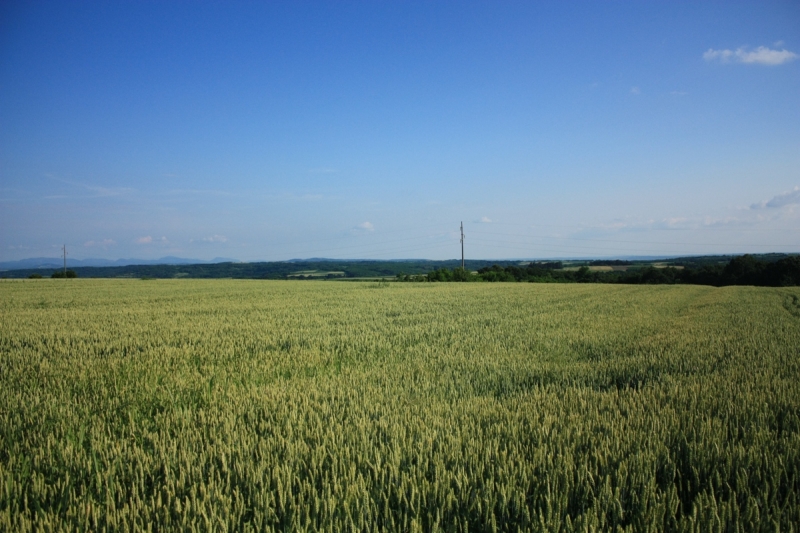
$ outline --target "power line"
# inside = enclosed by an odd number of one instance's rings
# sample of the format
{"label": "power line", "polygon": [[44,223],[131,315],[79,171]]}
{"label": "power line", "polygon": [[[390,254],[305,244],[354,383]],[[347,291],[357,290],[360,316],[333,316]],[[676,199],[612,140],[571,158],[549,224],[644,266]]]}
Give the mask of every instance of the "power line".
{"label": "power line", "polygon": [[[642,228],[648,231],[696,231],[699,229],[715,231],[747,232],[758,231],[787,231],[800,232],[800,228],[746,228],[740,229],[705,225],[700,228],[684,227],[656,228],[658,227]],[[554,224],[522,224],[491,221],[490,225],[501,225],[518,227],[522,226],[530,228],[570,228],[582,230],[612,230],[615,228],[589,227],[582,225]]]}
{"label": "power line", "polygon": [[[376,243],[366,243],[351,245],[332,247],[319,249],[319,248],[311,250],[309,253],[315,253],[348,250],[356,249],[375,246],[381,246],[386,244],[409,241],[410,240],[420,239],[420,237],[407,237],[409,238],[398,239],[387,241],[383,241]],[[451,232],[442,233],[426,236],[429,238],[439,238],[447,235]]]}
{"label": "power line", "polygon": [[729,243],[697,243],[654,241],[633,241],[606,239],[571,237],[539,236],[508,233],[485,232],[476,230],[472,230],[476,233],[488,235],[524,237],[535,239],[550,239],[575,240],[597,242],[604,242],[651,245],[652,244],[662,244],[684,246],[744,246],[767,247],[783,247],[798,246],[798,244],[753,244],[737,243],[733,244]]}
{"label": "power line", "polygon": [[[512,250],[523,250],[535,254],[566,252],[573,254],[582,251],[589,253],[604,252],[608,254],[621,254],[654,253],[660,255],[679,255],[689,253],[686,249],[676,252],[662,249],[661,246],[698,247],[726,247],[730,249],[744,247],[774,248],[789,247],[800,247],[798,244],[777,244],[705,243],[642,241],[578,237],[561,237],[473,230],[480,236],[472,238],[476,246]],[[443,237],[459,238],[462,255],[462,265],[465,265],[464,228],[462,220],[457,234],[451,231],[442,231],[443,226],[428,229],[440,232],[375,242],[366,242],[321,248],[310,246],[305,251],[291,252],[298,256],[309,256],[332,253],[336,255],[345,254],[367,258],[434,249],[446,249],[450,240]],[[373,240],[387,234],[399,233],[404,230],[391,230],[368,236]],[[286,245],[308,244],[324,241],[321,239],[281,244]],[[481,238],[480,235],[497,236],[497,239]],[[603,246],[602,243],[614,243],[622,246]],[[587,244],[569,244],[569,241],[579,241]],[[507,239],[519,236],[523,239]],[[591,246],[593,241],[598,246]]]}
{"label": "power line", "polygon": [[546,250],[562,251],[565,250],[571,252],[583,250],[594,250],[608,252],[625,253],[629,254],[641,252],[648,252],[655,253],[659,255],[679,255],[687,253],[686,251],[667,251],[659,249],[639,248],[632,249],[628,248],[608,247],[576,246],[572,246],[565,244],[548,244],[530,245],[526,243],[502,243],[499,245],[494,241],[485,241],[481,239],[478,244],[482,247],[486,247],[506,249],[513,249],[530,251],[535,247],[537,251]]}
{"label": "power line", "polygon": [[[298,245],[311,244],[321,242],[330,242],[331,238],[339,237],[344,238],[349,235],[345,232],[341,232],[330,237],[313,239],[270,241],[270,245]],[[375,233],[381,235],[401,233],[409,233],[407,228],[402,229],[390,230],[381,230]],[[445,232],[446,225],[442,225],[429,228],[428,231],[436,231],[442,234],[445,233],[450,233],[450,231]],[[409,240],[417,237],[409,237],[402,239],[397,239],[389,242],[395,242],[403,240]],[[349,236],[353,236],[352,232]]]}

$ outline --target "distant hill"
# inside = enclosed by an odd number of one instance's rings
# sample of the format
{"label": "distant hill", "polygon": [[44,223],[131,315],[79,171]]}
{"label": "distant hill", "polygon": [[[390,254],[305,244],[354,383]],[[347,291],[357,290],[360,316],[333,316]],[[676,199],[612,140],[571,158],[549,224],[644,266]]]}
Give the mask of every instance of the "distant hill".
{"label": "distant hill", "polygon": [[[111,260],[99,258],[89,258],[81,260],[68,258],[67,263],[67,268],[84,267],[117,267],[133,265],[177,265],[200,264],[212,264],[228,262],[238,262],[234,259],[226,258],[215,258],[209,261],[204,260],[167,256],[157,259],[148,260],[135,258]],[[0,262],[0,271],[27,269],[44,269],[63,268],[63,259],[59,257],[53,258],[31,258],[14,261]]]}

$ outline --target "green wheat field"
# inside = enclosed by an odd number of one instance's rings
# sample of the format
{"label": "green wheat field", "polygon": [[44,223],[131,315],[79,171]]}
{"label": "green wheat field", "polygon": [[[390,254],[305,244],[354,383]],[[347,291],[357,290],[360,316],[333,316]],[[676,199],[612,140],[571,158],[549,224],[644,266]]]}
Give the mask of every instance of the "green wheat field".
{"label": "green wheat field", "polygon": [[0,530],[11,531],[748,531],[798,531],[800,522],[800,288],[512,284],[360,283],[227,280],[78,280],[0,281]]}

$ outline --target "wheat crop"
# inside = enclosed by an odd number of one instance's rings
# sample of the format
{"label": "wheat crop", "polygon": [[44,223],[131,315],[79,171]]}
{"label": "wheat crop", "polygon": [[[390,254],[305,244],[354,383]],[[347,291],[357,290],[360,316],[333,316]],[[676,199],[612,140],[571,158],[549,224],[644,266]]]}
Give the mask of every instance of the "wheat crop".
{"label": "wheat crop", "polygon": [[800,290],[742,287],[507,284],[385,284],[214,280],[78,280],[12,281],[0,282],[0,529],[9,531],[140,530],[181,531],[797,531],[800,515]]}

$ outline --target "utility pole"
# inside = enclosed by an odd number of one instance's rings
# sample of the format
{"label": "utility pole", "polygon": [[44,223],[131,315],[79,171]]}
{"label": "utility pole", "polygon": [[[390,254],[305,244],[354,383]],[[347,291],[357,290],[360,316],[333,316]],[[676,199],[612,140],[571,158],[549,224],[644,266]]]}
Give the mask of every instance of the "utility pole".
{"label": "utility pole", "polygon": [[67,272],[66,263],[66,259],[67,253],[66,249],[65,244],[62,246],[63,254],[64,274],[65,279],[66,277],[66,270]]}
{"label": "utility pole", "polygon": [[463,271],[464,269],[464,239],[463,224],[463,220],[460,227],[461,235],[460,241],[461,243],[461,267]]}

